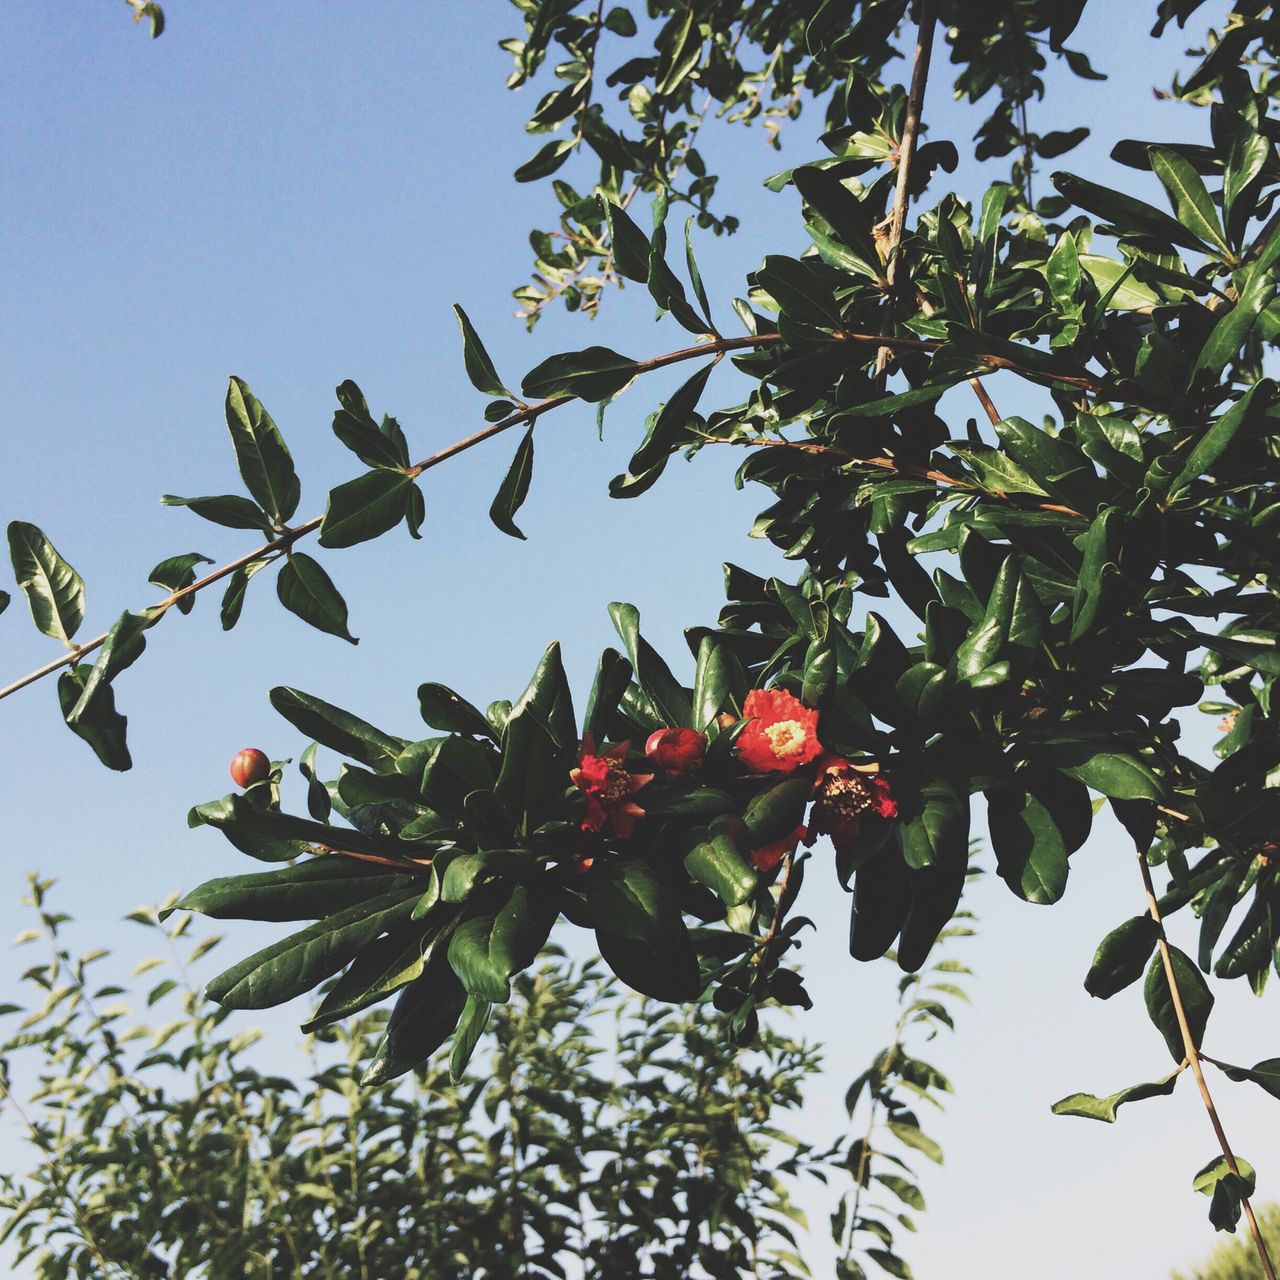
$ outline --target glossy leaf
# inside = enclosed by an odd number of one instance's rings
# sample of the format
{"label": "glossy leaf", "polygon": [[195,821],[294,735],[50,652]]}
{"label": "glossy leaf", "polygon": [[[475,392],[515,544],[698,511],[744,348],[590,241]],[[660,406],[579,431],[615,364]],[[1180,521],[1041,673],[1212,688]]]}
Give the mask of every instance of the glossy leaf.
{"label": "glossy leaf", "polygon": [[490,357],[464,310],[454,303],[453,310],[462,335],[464,363],[467,375],[475,388],[486,395],[494,397],[510,397],[511,393],[506,389],[498,375]]}
{"label": "glossy leaf", "polygon": [[[108,684],[98,692],[87,712],[74,721],[66,720],[73,733],[88,743],[104,766],[117,771],[127,771],[133,766],[126,742],[127,718],[116,710],[113,691]],[[93,669],[92,664],[80,664],[60,673],[57,688],[60,707],[65,720],[79,703]]]}
{"label": "glossy leaf", "polygon": [[[196,580],[196,565],[203,563],[213,563],[212,559],[199,553],[191,552],[170,557],[156,565],[148,576],[148,581],[173,593],[193,584]],[[177,607],[181,613],[188,614],[195,604],[194,594],[177,601]]]}
{"label": "glossy leaf", "polygon": [[1084,981],[1085,990],[1095,998],[1107,999],[1140,979],[1155,948],[1160,931],[1159,927],[1148,914],[1131,918],[1106,935],[1096,950],[1091,967]]}
{"label": "glossy leaf", "polygon": [[[1214,1003],[1214,998],[1198,968],[1179,948],[1169,946],[1169,953],[1175,981],[1180,992],[1192,1041],[1196,1047],[1200,1046],[1205,1028]],[[1160,954],[1151,960],[1144,986],[1144,996],[1149,1017],[1164,1038],[1174,1061],[1181,1062],[1187,1056]]]}
{"label": "glossy leaf", "polygon": [[348,611],[346,603],[326,571],[317,561],[303,553],[294,551],[290,554],[281,568],[277,580],[278,596],[284,607],[320,631],[337,636],[355,645],[359,641],[348,630]]}
{"label": "glossy leaf", "polygon": [[282,524],[288,521],[296,511],[300,496],[300,487],[290,454],[274,421],[242,380],[234,376],[230,379],[226,401],[226,418],[241,475],[249,492],[274,523]]}
{"label": "glossy leaf", "polygon": [[514,522],[514,516],[527,497],[531,481],[534,455],[533,425],[531,425],[523,436],[489,511],[490,518],[497,528],[511,536],[524,541],[525,536]]}
{"label": "glossy leaf", "polygon": [[160,499],[164,505],[187,507],[203,518],[226,527],[261,531],[268,536],[273,533],[272,522],[265,512],[253,501],[240,495],[222,495],[188,498],[167,494]]}
{"label": "glossy leaf", "polygon": [[358,717],[315,696],[284,686],[278,686],[270,691],[271,705],[304,735],[346,756],[377,769],[390,769],[408,744],[406,740],[386,734]]}
{"label": "glossy leaf", "polygon": [[37,628],[45,635],[69,645],[84,618],[84,584],[79,574],[64,560],[41,530],[31,523],[14,520],[8,526],[7,534],[11,561],[18,585],[25,595]]}
{"label": "glossy leaf", "polygon": [[405,516],[409,507],[410,494],[415,486],[415,480],[403,471],[375,470],[330,490],[328,504],[319,533],[320,545],[331,548],[344,548],[377,537],[395,527]]}
{"label": "glossy leaf", "polygon": [[593,346],[580,351],[553,356],[542,362],[527,374],[522,383],[524,395],[536,399],[549,399],[561,396],[571,396],[593,403],[617,396],[641,370],[637,362],[605,347]]}

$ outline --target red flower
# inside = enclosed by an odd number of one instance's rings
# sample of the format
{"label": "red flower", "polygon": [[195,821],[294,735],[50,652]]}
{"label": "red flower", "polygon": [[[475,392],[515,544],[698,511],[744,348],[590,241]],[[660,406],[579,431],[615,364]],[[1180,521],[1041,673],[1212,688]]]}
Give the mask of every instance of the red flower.
{"label": "red flower", "polygon": [[790,834],[778,840],[751,850],[750,860],[755,869],[763,873],[771,871],[788,855],[794,852],[800,840],[806,837],[807,831],[805,825],[799,825]]}
{"label": "red flower", "polygon": [[646,741],[645,754],[650,758],[672,778],[692,772],[701,767],[705,755],[706,735],[691,728],[665,728],[653,732]]}
{"label": "red flower", "polygon": [[1228,712],[1226,716],[1218,723],[1218,731],[1225,733],[1229,733],[1234,730],[1239,713],[1239,707]]}
{"label": "red flower", "polygon": [[751,719],[736,741],[737,755],[748,769],[757,773],[774,772],[789,773],[819,756],[822,750],[817,738],[818,712],[805,707],[798,699],[784,690],[751,690],[744,702],[744,718]]}
{"label": "red flower", "polygon": [[809,844],[817,834],[828,834],[837,845],[849,843],[856,839],[860,831],[862,816],[869,811],[885,819],[898,816],[899,807],[886,776],[836,756],[828,756],[820,761],[814,791],[815,798],[811,814]]}
{"label": "red flower", "polygon": [[633,834],[636,823],[646,812],[630,798],[652,781],[653,774],[633,774],[627,771],[623,764],[630,746],[629,742],[620,743],[600,755],[595,754],[595,742],[589,734],[584,737],[578,766],[570,771],[571,782],[585,795],[585,810],[581,825],[582,829],[599,832],[609,823],[615,836],[625,840]]}

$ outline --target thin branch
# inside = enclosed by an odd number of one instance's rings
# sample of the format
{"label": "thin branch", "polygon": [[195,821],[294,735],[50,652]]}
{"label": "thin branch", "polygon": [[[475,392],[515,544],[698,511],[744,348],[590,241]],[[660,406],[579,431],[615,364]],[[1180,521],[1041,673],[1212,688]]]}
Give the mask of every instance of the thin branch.
{"label": "thin branch", "polygon": [[[1200,1051],[1191,1032],[1179,986],[1177,981],[1145,851],[1138,847],[1137,853],[1150,915],[1159,930],[1157,943],[1167,984],[1182,1038],[1186,1059],[1196,1080],[1200,1094],[1228,1168],[1233,1173],[1239,1175],[1240,1169],[1218,1115],[1202,1070]],[[1267,1280],[1277,1280],[1275,1270],[1248,1197],[1242,1197],[1242,1204],[1256,1250]]]}
{"label": "thin branch", "polygon": [[[254,550],[231,561],[185,587],[175,591],[144,611],[160,616],[176,605],[257,560],[279,557],[297,541],[320,528],[324,517],[315,517],[302,524],[286,529]],[[524,407],[505,418],[450,445],[405,470],[405,474],[414,479],[451,458],[518,425],[531,424],[547,412],[578,400],[577,396],[561,395]],[[636,376],[692,359],[708,356],[719,358],[727,353],[779,345],[784,341],[780,333],[764,333],[736,338],[717,338],[635,363]],[[1007,357],[981,353],[971,358],[991,368],[1008,370],[1037,383],[1059,383],[1104,396],[1109,395],[1108,386],[1089,376],[1058,373],[1050,374],[1024,368]],[[0,689],[1,700],[98,650],[111,634],[106,631]],[[945,344],[941,339],[924,339],[858,332],[836,331],[829,336],[833,344],[874,344],[887,350],[934,351]],[[1076,516],[1070,509],[1046,506],[1042,508]],[[870,466],[882,464],[870,459]],[[944,483],[957,483],[947,478]]]}
{"label": "thin branch", "polygon": [[[927,81],[936,24],[935,0],[920,0],[917,41],[901,139],[899,147],[897,181],[894,201],[891,211],[887,245],[888,255],[886,278],[889,288],[886,328],[892,329],[899,253],[909,199],[909,184]],[[877,373],[884,372],[891,347],[883,343],[877,357]]]}

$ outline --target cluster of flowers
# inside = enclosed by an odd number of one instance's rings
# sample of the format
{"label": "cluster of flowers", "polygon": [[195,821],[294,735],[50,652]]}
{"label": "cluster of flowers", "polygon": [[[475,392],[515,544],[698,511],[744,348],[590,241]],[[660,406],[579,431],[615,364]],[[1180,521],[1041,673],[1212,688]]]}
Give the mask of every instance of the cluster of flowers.
{"label": "cluster of flowers", "polygon": [[[803,841],[809,846],[822,834],[829,835],[837,846],[851,844],[858,836],[863,815],[869,811],[887,819],[898,816],[898,806],[888,782],[875,766],[859,765],[823,750],[817,734],[819,715],[785,690],[754,690],[747,695],[743,707],[745,724],[734,745],[739,762],[752,774],[790,774],[805,766],[814,764],[813,803],[808,825],[799,825],[784,838],[753,849],[750,857],[757,870],[770,872]],[[599,754],[590,735],[584,739],[578,765],[571,772],[571,780],[585,798],[582,829],[597,832],[607,829],[618,839],[629,839],[645,812],[635,798],[662,771],[670,780],[697,773],[702,768],[707,744],[706,734],[690,728],[668,728],[655,731],[646,741],[645,752],[655,771],[637,774],[625,768],[630,742],[622,742]]]}

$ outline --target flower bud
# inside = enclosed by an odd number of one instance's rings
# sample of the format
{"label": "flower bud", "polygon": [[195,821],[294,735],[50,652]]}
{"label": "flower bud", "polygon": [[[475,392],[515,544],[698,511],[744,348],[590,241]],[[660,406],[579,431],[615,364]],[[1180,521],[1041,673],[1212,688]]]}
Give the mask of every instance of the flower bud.
{"label": "flower bud", "polygon": [[645,753],[672,778],[687,774],[700,768],[703,762],[706,746],[706,735],[692,728],[668,728],[655,731],[646,742]]}

